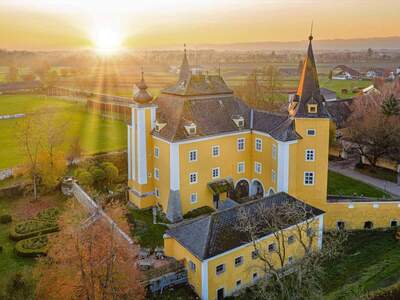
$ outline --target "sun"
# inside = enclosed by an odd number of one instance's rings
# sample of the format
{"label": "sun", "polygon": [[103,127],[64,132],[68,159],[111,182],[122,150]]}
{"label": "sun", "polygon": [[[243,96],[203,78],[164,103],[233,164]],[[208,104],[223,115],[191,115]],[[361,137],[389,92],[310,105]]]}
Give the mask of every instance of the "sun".
{"label": "sun", "polygon": [[105,55],[111,55],[116,53],[121,50],[122,45],[123,37],[121,32],[116,30],[106,28],[104,29],[99,29],[95,31],[92,35],[92,39],[95,46],[95,51],[100,54]]}

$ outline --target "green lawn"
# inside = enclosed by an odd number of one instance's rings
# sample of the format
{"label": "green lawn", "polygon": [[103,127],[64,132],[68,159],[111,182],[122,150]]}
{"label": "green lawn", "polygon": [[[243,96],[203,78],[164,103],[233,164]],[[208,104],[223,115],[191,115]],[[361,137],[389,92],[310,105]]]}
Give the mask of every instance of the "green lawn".
{"label": "green lawn", "polygon": [[[32,258],[22,258],[15,255],[14,250],[14,242],[10,241],[9,236],[9,232],[11,228],[12,223],[10,224],[0,224],[0,244],[3,248],[3,250],[0,254],[0,291],[3,291],[5,285],[8,281],[9,277],[13,274],[17,272],[27,271],[27,272],[31,271],[36,261]],[[10,208],[6,199],[0,199],[0,215],[7,214],[11,214]]]}
{"label": "green lawn", "polygon": [[[372,82],[368,80],[363,81],[357,80],[330,80],[326,77],[322,77],[321,79],[320,77],[320,83],[321,87],[322,87],[332,90],[336,92],[338,97],[341,98],[350,98],[356,95],[352,92],[353,88],[364,88],[369,86],[373,83]],[[348,94],[342,94],[342,89],[346,89],[348,90]]]}
{"label": "green lawn", "polygon": [[167,228],[166,226],[158,224],[153,224],[153,218],[151,209],[143,210],[134,209],[130,209],[129,212],[128,220],[130,223],[134,222],[132,233],[138,240],[142,247],[150,248],[154,248],[159,246],[163,247],[163,235]]}
{"label": "green lawn", "polygon": [[345,254],[341,257],[329,263],[326,267],[326,277],[324,281],[324,288],[326,295],[326,299],[358,299],[366,292],[389,286],[400,281],[400,243],[394,239],[394,232],[369,231],[364,232],[358,232],[350,234],[345,250]]}
{"label": "green lawn", "polygon": [[363,195],[367,197],[390,197],[388,194],[381,190],[367,184],[346,176],[340,174],[329,170],[328,179],[328,194],[333,195],[345,195],[349,196],[356,195],[358,196]]}
{"label": "green lawn", "polygon": [[[81,140],[81,144],[86,154],[90,154],[126,149],[127,142],[126,137],[126,126],[123,122],[116,120],[106,119],[94,114],[87,112],[85,105],[42,96],[32,95],[16,95],[12,96],[0,96],[0,114],[31,113],[36,111],[41,108],[47,107],[56,108],[57,119],[64,120],[67,124],[67,129],[65,133],[65,141],[64,148],[67,149],[75,136],[79,136]],[[0,169],[14,166],[23,162],[23,155],[15,137],[18,120],[0,120],[0,139],[2,147],[0,147]]]}

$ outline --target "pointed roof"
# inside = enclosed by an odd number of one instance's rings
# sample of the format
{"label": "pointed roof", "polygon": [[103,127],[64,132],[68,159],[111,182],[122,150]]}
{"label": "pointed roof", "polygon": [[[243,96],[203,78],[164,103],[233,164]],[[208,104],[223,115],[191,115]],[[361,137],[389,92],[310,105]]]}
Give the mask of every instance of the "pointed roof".
{"label": "pointed roof", "polygon": [[[305,59],[299,84],[297,92],[289,107],[289,115],[296,117],[323,118],[329,116],[324,106],[324,99],[320,92],[320,88],[317,69],[314,56],[312,44],[313,37],[314,36],[310,35],[309,40],[309,44],[306,58]],[[317,104],[317,113],[308,113],[307,104]]]}
{"label": "pointed roof", "polygon": [[141,81],[138,83],[136,85],[138,89],[138,91],[134,94],[133,99],[136,102],[140,104],[145,104],[151,102],[153,99],[152,95],[147,91],[147,85],[145,82],[144,77],[144,73],[142,70],[141,75]]}
{"label": "pointed roof", "polygon": [[189,77],[191,73],[190,67],[188,61],[186,47],[186,45],[184,45],[184,55],[180,69],[179,77],[179,81],[187,80]]}

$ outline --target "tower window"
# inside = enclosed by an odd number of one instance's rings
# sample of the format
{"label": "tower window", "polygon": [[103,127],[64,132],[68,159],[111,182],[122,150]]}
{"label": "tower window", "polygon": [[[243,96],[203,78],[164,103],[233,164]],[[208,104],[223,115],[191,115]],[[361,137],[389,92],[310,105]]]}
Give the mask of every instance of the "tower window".
{"label": "tower window", "polygon": [[307,149],[306,152],[305,157],[306,161],[315,161],[315,150],[313,149]]}
{"label": "tower window", "polygon": [[190,198],[191,205],[192,204],[197,203],[197,193],[191,193]]}
{"label": "tower window", "polygon": [[218,157],[220,154],[220,146],[216,145],[217,146],[212,146],[212,157]]}
{"label": "tower window", "polygon": [[308,104],[308,113],[317,113],[317,104]]}
{"label": "tower window", "polygon": [[155,158],[159,158],[160,151],[159,147],[155,146],[154,149],[154,156]]}
{"label": "tower window", "polygon": [[212,178],[215,179],[220,177],[220,169],[218,166],[217,168],[213,168],[212,171]]}
{"label": "tower window", "polygon": [[241,162],[237,163],[237,173],[240,174],[244,173],[245,171],[245,164],[244,162]]}
{"label": "tower window", "polygon": [[304,175],[304,185],[314,185],[315,175],[314,177],[314,172],[305,172]]}
{"label": "tower window", "polygon": [[255,140],[255,150],[258,152],[262,152],[262,140],[258,138]]}
{"label": "tower window", "polygon": [[154,168],[154,178],[157,180],[161,179],[160,178],[159,169],[158,168]]}
{"label": "tower window", "polygon": [[254,169],[255,173],[260,174],[261,174],[262,170],[262,166],[261,163],[257,162],[255,162]]}
{"label": "tower window", "polygon": [[237,150],[240,151],[244,151],[245,149],[245,139],[243,138],[239,138],[237,141]]}
{"label": "tower window", "polygon": [[189,180],[190,184],[194,184],[198,182],[198,174],[196,173],[190,173],[189,176]]}
{"label": "tower window", "polygon": [[307,129],[307,135],[310,136],[315,136],[316,134],[316,130],[314,129]]}
{"label": "tower window", "polygon": [[189,151],[189,160],[190,162],[194,162],[197,161],[197,155],[198,157],[197,152],[197,150],[193,150]]}

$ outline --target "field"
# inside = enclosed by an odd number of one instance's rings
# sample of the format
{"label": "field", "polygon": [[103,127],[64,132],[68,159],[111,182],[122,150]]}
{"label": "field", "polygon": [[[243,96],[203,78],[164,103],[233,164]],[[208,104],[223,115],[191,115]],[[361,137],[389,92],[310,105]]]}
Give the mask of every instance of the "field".
{"label": "field", "polygon": [[[102,152],[121,150],[126,149],[126,128],[123,122],[116,120],[106,119],[86,111],[85,105],[48,97],[35,95],[15,95],[13,96],[0,96],[0,114],[34,113],[39,109],[47,107],[54,109],[57,119],[64,120],[67,124],[67,129],[65,133],[65,140],[64,147],[66,151],[75,136],[79,136],[82,147],[87,155]],[[0,120],[0,138],[2,147],[0,149],[0,169],[14,166],[23,162],[23,154],[16,138],[18,120]]]}
{"label": "field", "polygon": [[388,194],[381,190],[367,184],[346,176],[340,174],[329,170],[328,183],[328,195],[345,195],[349,196],[356,195],[360,196],[363,195],[367,197],[375,197],[377,198],[385,196],[389,198],[390,197]]}

